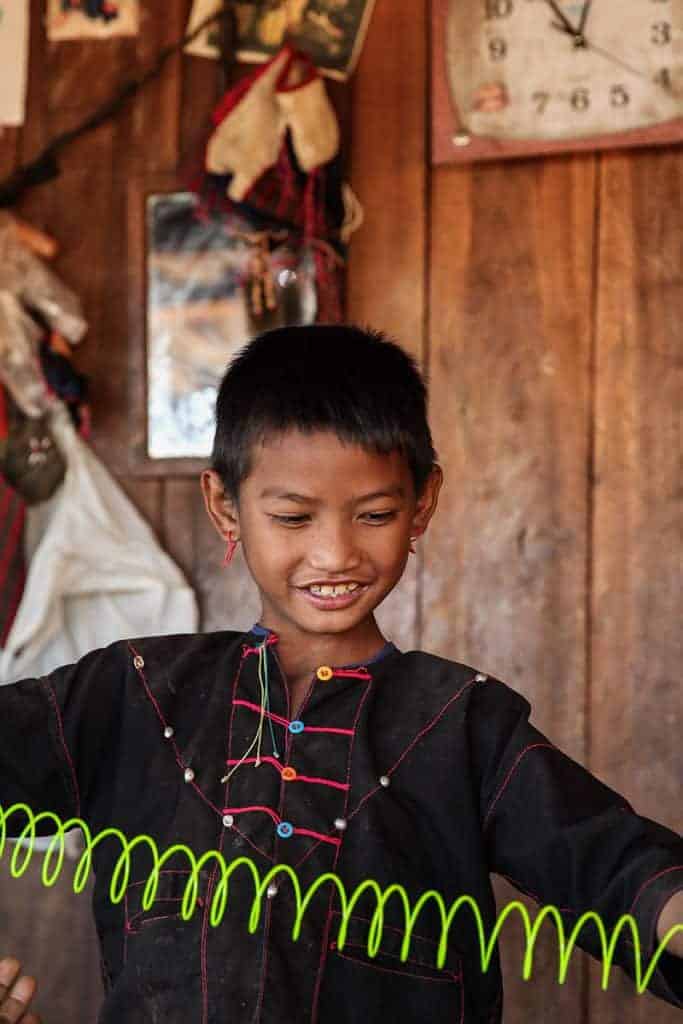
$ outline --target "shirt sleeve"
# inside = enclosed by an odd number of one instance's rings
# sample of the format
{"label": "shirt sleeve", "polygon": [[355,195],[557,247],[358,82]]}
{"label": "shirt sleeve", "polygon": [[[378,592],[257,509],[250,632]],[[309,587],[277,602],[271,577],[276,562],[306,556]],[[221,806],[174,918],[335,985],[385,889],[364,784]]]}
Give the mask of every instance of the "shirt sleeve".
{"label": "shirt sleeve", "polygon": [[[125,672],[119,643],[91,652],[74,664],[62,667],[43,677],[26,679],[0,687],[0,804],[5,835],[15,837],[21,833],[29,820],[25,811],[11,809],[18,804],[26,804],[33,814],[51,812],[64,821],[74,817],[88,821],[88,814],[105,748],[120,717]],[[46,818],[36,824],[35,835],[51,836],[56,832],[54,820]]]}
{"label": "shirt sleeve", "polygon": [[[608,787],[552,743],[529,722],[530,703],[502,682],[490,679],[473,696],[472,719],[480,782],[482,825],[490,871],[501,875],[541,905],[553,905],[561,912],[567,941],[581,915],[594,910],[604,923],[608,945],[614,928],[624,913],[634,916],[640,938],[642,978],[659,944],[656,932],[658,916],[671,895],[683,888],[683,838],[661,824],[637,814],[623,796]],[[648,991],[676,1006],[683,1007],[683,960],[664,950],[648,984]],[[631,930],[623,928],[612,961],[637,980]],[[601,938],[595,923],[584,923],[575,943],[599,960],[603,959]]]}

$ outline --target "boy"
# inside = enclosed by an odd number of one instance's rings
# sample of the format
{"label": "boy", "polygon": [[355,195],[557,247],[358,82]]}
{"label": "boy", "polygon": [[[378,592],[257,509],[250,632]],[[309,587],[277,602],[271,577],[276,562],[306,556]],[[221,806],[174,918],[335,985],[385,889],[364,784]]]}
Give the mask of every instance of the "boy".
{"label": "boy", "polygon": [[[447,908],[463,893],[476,900],[487,942],[496,919],[490,872],[503,874],[541,903],[559,907],[567,936],[586,909],[598,912],[609,934],[623,913],[632,912],[639,927],[645,969],[665,931],[683,918],[683,840],[673,832],[636,814],[627,802],[558,750],[528,723],[529,703],[505,684],[465,665],[417,651],[402,652],[381,634],[372,612],[400,579],[413,541],[427,529],[443,482],[426,419],[426,389],[410,356],[380,335],[354,328],[313,326],[282,328],[256,338],[233,361],[220,388],[212,466],[201,478],[207,512],[231,555],[238,543],[261,596],[261,615],[251,630],[122,641],[42,678],[0,688],[0,722],[12,723],[0,742],[0,801],[5,809],[16,802],[86,820],[93,835],[108,827],[154,839],[160,851],[185,842],[197,856],[217,848],[227,861],[249,856],[262,878],[277,864],[294,868],[303,894],[325,872],[341,877],[348,897],[366,880],[404,888],[411,909],[427,889],[439,892]],[[445,1020],[494,1024],[502,1019],[501,976],[496,951],[484,973],[475,916],[467,907],[458,913],[449,932],[445,964],[435,966],[442,926],[435,899],[426,901],[414,923],[407,958],[401,955],[407,913],[397,889],[384,904],[379,950],[373,959],[366,949],[377,933],[377,896],[368,888],[349,910],[344,946],[338,939],[342,902],[329,880],[311,898],[292,942],[296,910],[293,882],[284,872],[270,879],[257,923],[250,921],[255,884],[245,866],[232,876],[220,925],[211,927],[211,908],[225,891],[217,861],[207,860],[198,876],[198,906],[187,922],[180,913],[190,865],[182,853],[163,864],[153,905],[142,899],[153,858],[141,843],[118,876],[125,898],[112,903],[109,884],[122,847],[111,838],[96,846],[94,911],[102,949],[106,997],[100,1024],[148,1022],[349,1024],[399,1015],[404,1024]],[[683,936],[678,933],[650,978],[650,991],[683,1008]],[[623,930],[613,960],[633,975],[632,936]],[[598,930],[588,923],[578,943],[596,956],[600,951]]]}

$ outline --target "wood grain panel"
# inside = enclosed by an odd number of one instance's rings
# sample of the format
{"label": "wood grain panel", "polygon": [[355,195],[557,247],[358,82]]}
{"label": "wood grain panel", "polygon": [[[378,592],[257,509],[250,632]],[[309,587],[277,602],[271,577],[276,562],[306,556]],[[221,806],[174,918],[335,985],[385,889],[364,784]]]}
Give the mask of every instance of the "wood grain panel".
{"label": "wood grain panel", "polygon": [[91,877],[82,893],[74,894],[73,881],[76,862],[65,858],[63,868],[55,884],[47,889],[41,881],[42,855],[34,853],[27,870],[20,878],[13,878],[8,870],[11,853],[6,852],[0,870],[0,956],[13,955],[22,962],[24,971],[34,976],[38,983],[38,993],[32,1008],[47,1022],[58,1024],[95,1024],[103,992],[100,969],[99,946],[91,908],[91,900],[94,883]]}
{"label": "wood grain panel", "polygon": [[[683,273],[678,210],[683,202],[683,171],[677,150],[606,156],[603,161],[596,364],[593,572],[591,602],[593,683],[591,698],[591,770],[624,795],[638,812],[683,832],[681,785],[683,781],[683,708],[680,673],[683,656],[682,608],[683,446]],[[616,976],[607,994],[600,990],[596,971],[592,971],[591,1018],[605,1024],[674,1024],[681,1012],[649,995],[634,997],[631,983]]]}
{"label": "wood grain panel", "polygon": [[[445,477],[442,499],[425,544],[423,648],[479,668],[508,682],[531,700],[536,725],[575,758],[584,755],[586,494],[585,479],[588,434],[594,171],[592,158],[471,168],[440,168],[433,176],[430,266],[430,337],[431,419]],[[549,932],[539,946],[531,985],[521,983],[522,928],[504,941],[507,1020],[549,1020],[556,1011],[581,1021],[582,967],[579,956],[573,960],[565,987],[557,986],[556,943]],[[502,882],[496,886],[500,905],[520,895]]]}
{"label": "wood grain panel", "polygon": [[190,583],[194,582],[197,522],[204,515],[203,502],[198,479],[167,479],[164,483],[163,522],[163,541],[165,549],[183,572]]}
{"label": "wood grain panel", "polygon": [[[182,55],[178,52],[168,59],[161,74],[142,89],[135,101],[132,114],[134,143],[132,155],[137,164],[150,170],[167,170],[175,167],[179,157],[179,114],[182,83]],[[187,16],[187,0],[165,0],[164,4],[150,3],[141,5],[141,26],[136,42],[138,73],[144,73],[156,63],[162,50],[180,39],[184,34]]]}
{"label": "wood grain panel", "polygon": [[5,180],[14,170],[18,161],[20,135],[21,129],[14,127],[5,126],[0,129],[0,182]]}
{"label": "wood grain panel", "polygon": [[[349,320],[389,332],[419,361],[424,359],[425,341],[424,261],[426,229],[426,133],[427,83],[426,3],[422,0],[395,0],[390,4],[376,5],[364,49],[352,83],[350,181],[364,208],[365,222],[352,240],[347,285],[347,313]],[[418,645],[418,556],[411,556],[402,580],[378,610],[377,620],[384,634],[405,651]]]}

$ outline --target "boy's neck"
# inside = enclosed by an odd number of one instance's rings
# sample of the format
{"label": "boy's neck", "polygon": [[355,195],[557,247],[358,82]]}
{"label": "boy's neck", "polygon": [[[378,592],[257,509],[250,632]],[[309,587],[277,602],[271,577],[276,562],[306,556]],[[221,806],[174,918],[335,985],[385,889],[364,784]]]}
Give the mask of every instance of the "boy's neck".
{"label": "boy's neck", "polygon": [[334,634],[312,634],[275,626],[260,617],[259,624],[266,629],[272,630],[278,635],[277,656],[289,683],[294,684],[310,680],[320,666],[325,665],[340,667],[348,665],[361,664],[373,658],[387,642],[374,620],[365,624],[363,629],[358,628],[350,633]]}

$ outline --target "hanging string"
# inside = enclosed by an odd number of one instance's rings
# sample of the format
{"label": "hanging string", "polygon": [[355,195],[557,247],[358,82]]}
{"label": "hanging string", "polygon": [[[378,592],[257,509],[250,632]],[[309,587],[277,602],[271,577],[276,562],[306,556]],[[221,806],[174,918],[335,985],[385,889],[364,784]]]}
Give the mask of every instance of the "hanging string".
{"label": "hanging string", "polygon": [[[170,44],[161,51],[155,64],[141,75],[133,78],[124,84],[121,89],[77,126],[56,136],[38,155],[34,160],[22,165],[0,184],[0,208],[14,205],[28,189],[57,177],[59,173],[57,155],[72,142],[95,129],[105,122],[114,118],[141,89],[160,74],[170,57],[181,50],[198,36],[212,23],[221,20],[223,46],[234,39],[232,0],[223,0],[221,8],[205,19],[194,29],[177,42]],[[224,68],[227,51],[222,48]]]}
{"label": "hanging string", "polygon": [[274,733],[272,719],[270,716],[271,709],[270,704],[269,683],[267,653],[264,643],[264,669],[265,681],[264,685],[265,691],[265,699],[266,709],[268,713],[268,723],[272,744],[273,756],[279,759],[280,755],[277,746]]}
{"label": "hanging string", "polygon": [[[266,717],[266,711],[270,711],[269,681],[268,676],[267,645],[265,639],[258,649],[258,679],[260,691],[260,708],[259,723],[253,739],[246,751],[239,760],[221,780],[221,784],[227,782],[238,768],[242,766],[256,746],[255,767],[259,767],[261,763],[261,748],[264,722]],[[274,757],[279,758],[279,754],[276,743],[272,725],[272,720],[268,717]]]}

